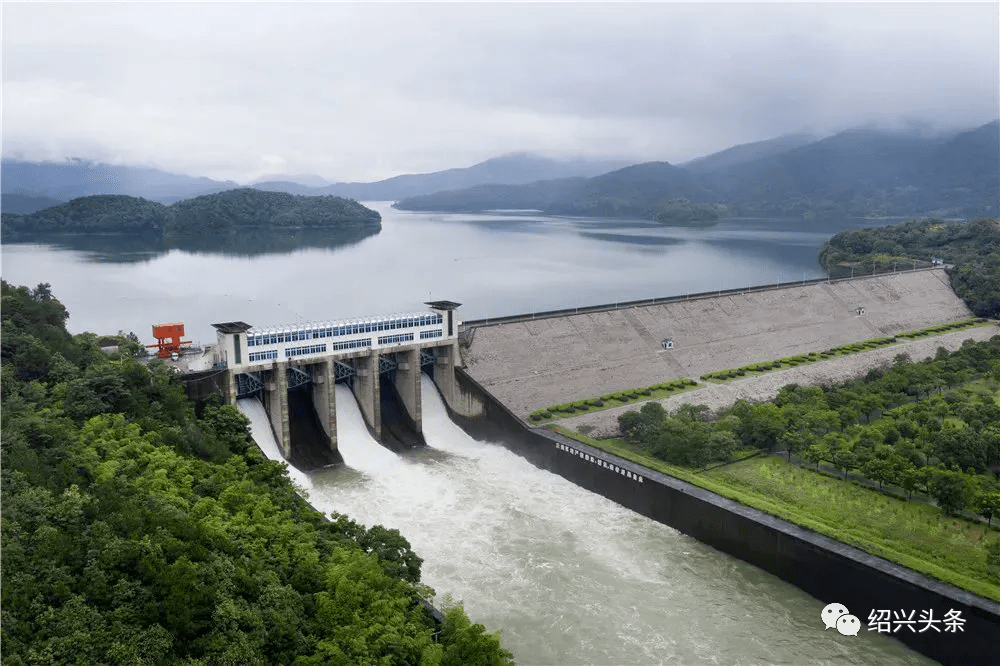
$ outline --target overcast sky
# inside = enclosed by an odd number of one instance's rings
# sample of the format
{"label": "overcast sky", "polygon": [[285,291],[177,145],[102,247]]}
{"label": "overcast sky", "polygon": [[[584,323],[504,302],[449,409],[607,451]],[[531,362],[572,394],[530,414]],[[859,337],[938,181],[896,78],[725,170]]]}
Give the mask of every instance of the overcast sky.
{"label": "overcast sky", "polygon": [[823,133],[859,124],[916,119],[942,127],[974,127],[998,117],[999,3],[779,3],[493,4],[471,3],[386,4],[326,3],[20,3],[3,1],[3,154],[31,159],[60,159],[71,156],[121,163],[144,163],[177,172],[246,181],[267,173],[318,174],[330,180],[373,180],[400,174],[465,166],[505,152],[530,151],[555,156],[584,155],[677,163],[733,145],[803,130]]}

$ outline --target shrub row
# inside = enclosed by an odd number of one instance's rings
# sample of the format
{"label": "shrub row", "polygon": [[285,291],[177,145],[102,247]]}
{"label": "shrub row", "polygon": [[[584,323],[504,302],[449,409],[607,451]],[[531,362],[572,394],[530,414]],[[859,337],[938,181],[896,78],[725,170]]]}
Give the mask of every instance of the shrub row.
{"label": "shrub row", "polygon": [[973,318],[971,319],[937,325],[888,337],[876,338],[856,343],[839,346],[819,353],[814,352],[778,360],[747,365],[739,368],[715,371],[701,375],[701,380],[726,380],[744,376],[748,373],[768,371],[831,358],[836,356],[870,350],[896,343],[901,337],[909,339],[961,329],[983,323],[987,320],[983,318]]}
{"label": "shrub row", "polygon": [[617,406],[617,404],[608,405],[608,403],[626,404],[641,399],[651,397],[654,392],[661,391],[670,392],[697,385],[697,381],[685,378],[645,387],[604,394],[600,396],[573,402],[554,405],[549,408],[535,411],[529,416],[530,420],[536,422],[557,416],[579,412],[585,412],[591,409],[607,406]]}
{"label": "shrub row", "polygon": [[901,334],[898,336],[910,339],[955,330],[959,330],[987,322],[985,318],[977,318],[937,325]]}

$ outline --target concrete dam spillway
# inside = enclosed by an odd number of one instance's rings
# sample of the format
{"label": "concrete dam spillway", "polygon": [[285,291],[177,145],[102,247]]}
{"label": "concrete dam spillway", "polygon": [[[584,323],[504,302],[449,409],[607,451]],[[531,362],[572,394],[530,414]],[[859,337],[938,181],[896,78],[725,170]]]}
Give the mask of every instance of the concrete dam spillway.
{"label": "concrete dam spillway", "polygon": [[[329,394],[329,419],[323,425],[337,427],[330,435],[347,466],[309,474],[310,499],[320,510],[344,512],[358,520],[398,528],[428,561],[426,583],[466,600],[469,613],[506,632],[519,623],[503,609],[494,624],[488,609],[480,617],[469,596],[491,595],[495,580],[464,587],[455,581],[465,567],[505,566],[492,540],[520,541],[517,531],[530,529],[523,524],[501,528],[485,539],[467,515],[512,509],[516,517],[526,517],[520,499],[512,502],[503,492],[547,494],[534,484],[520,488],[536,469],[550,485],[569,480],[580,495],[561,502],[563,518],[595,497],[645,524],[667,524],[764,569],[740,569],[771,578],[767,570],[823,599],[857,576],[853,599],[884,587],[887,600],[919,600],[928,589],[832,543],[826,544],[735,507],[727,507],[662,479],[637,486],[635,466],[598,451],[568,451],[552,435],[526,428],[522,420],[533,409],[593,395],[844,344],[962,318],[970,313],[951,291],[943,270],[927,270],[857,279],[739,290],[710,297],[678,298],[531,318],[524,316],[470,323],[442,356],[436,351],[428,367],[438,385],[422,374],[408,398],[395,395],[428,445],[391,452],[373,439],[372,410],[381,400],[340,385]],[[716,642],[705,652],[665,640],[652,616],[637,635],[625,631],[617,639],[641,650],[623,653],[620,646],[603,646],[592,654],[563,647],[576,656],[562,659],[540,644],[514,651],[526,663],[651,663],[674,660],[709,663],[726,653],[720,663],[737,663],[743,657]],[[506,449],[517,453],[482,479],[462,465],[462,458]],[[999,627],[997,607],[941,591],[976,617],[970,628]],[[538,581],[520,569],[506,574],[541,587],[553,603],[570,581]],[[772,653],[764,650],[752,662],[801,663],[814,660],[815,652]],[[589,543],[607,538],[629,541],[628,534],[606,535],[575,524],[565,532]],[[586,602],[602,618],[579,637],[586,642],[608,620],[602,607],[608,592]],[[463,562],[448,558],[470,555],[449,531],[454,528],[484,551]],[[882,651],[883,640],[874,635],[864,649],[880,655],[877,663],[893,663],[893,650]],[[444,542],[449,563],[436,579],[430,553],[440,554]],[[924,645],[918,649],[950,663],[981,663],[943,658],[949,653]],[[816,640],[808,619],[799,624],[803,645]],[[371,354],[355,368],[372,369],[382,365],[378,355]],[[678,618],[654,602],[643,602],[672,623]],[[746,538],[768,542],[763,550],[748,549]],[[406,482],[436,490],[421,503],[421,491]],[[429,524],[413,511],[419,508],[436,517]],[[982,641],[957,655],[978,654]],[[820,610],[826,604],[797,591]],[[270,415],[273,436],[282,423]],[[642,591],[631,589],[632,600],[645,599]],[[475,491],[461,491],[465,481],[476,484]],[[549,523],[543,531],[552,536],[559,527]],[[647,642],[667,651],[646,652]],[[916,655],[908,652],[903,663],[916,663]],[[575,617],[579,610],[563,610],[563,617]],[[668,337],[675,343],[670,350],[660,343]],[[659,562],[656,549],[643,555]],[[457,477],[450,473],[455,465],[465,470]],[[842,646],[831,645],[830,660]],[[634,604],[617,612],[637,612]],[[578,618],[577,630],[591,621]],[[717,610],[722,602],[705,601]],[[525,544],[536,551],[548,546]],[[851,663],[874,663],[860,657]],[[483,440],[503,443],[502,449]]]}

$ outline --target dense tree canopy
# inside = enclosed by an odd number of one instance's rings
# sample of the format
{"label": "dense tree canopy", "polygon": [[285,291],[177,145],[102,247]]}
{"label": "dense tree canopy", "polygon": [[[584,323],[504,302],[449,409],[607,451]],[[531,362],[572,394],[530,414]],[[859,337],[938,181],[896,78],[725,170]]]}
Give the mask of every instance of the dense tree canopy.
{"label": "dense tree canopy", "polygon": [[979,219],[969,222],[912,221],[904,224],[875,227],[837,234],[822,246],[819,258],[820,264],[835,276],[855,273],[860,274],[928,264],[935,257],[951,265],[950,274],[953,288],[976,315],[990,317],[1000,317],[1000,220]]}
{"label": "dense tree canopy", "polygon": [[990,520],[1000,509],[1000,481],[1000,406],[994,398],[1000,391],[1000,335],[987,342],[966,341],[955,353],[940,348],[935,358],[915,364],[901,354],[890,367],[873,369],[864,377],[830,386],[785,386],[774,401],[752,404],[742,400],[714,415],[703,406],[685,405],[670,415],[657,403],[647,403],[637,412],[627,412],[619,417],[620,430],[634,445],[670,463],[697,468],[731,460],[735,451],[783,451],[790,458],[794,453],[817,467],[824,462],[844,475],[864,476],[881,487],[893,485],[910,494],[919,489],[933,498],[944,512],[974,511]]}
{"label": "dense tree canopy", "polygon": [[420,601],[433,593],[419,582],[421,561],[398,531],[378,526],[368,529],[341,515],[328,521],[297,495],[282,464],[267,460],[251,441],[246,420],[234,407],[215,403],[196,408],[186,397],[176,375],[163,362],[140,363],[124,337],[119,358],[109,359],[97,346],[94,334],[70,337],[63,326],[68,313],[44,284],[33,290],[2,284],[2,325],[2,658],[4,664],[135,664],[139,663],[238,664],[505,664],[511,661],[495,636],[469,621],[459,605],[448,609],[439,627]]}

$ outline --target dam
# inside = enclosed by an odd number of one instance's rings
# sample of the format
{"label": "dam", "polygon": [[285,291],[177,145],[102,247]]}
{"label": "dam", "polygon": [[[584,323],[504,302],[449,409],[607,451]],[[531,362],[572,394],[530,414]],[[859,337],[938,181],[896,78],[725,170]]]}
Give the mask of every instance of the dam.
{"label": "dam", "polygon": [[[713,637],[708,646],[691,646],[672,632],[698,633],[661,602],[675,596],[670,570],[687,568],[692,553],[713,553],[738,567],[699,574],[713,577],[793,582],[816,616],[833,593],[851,607],[876,603],[871,594],[881,592],[887,605],[950,604],[971,619],[961,647],[900,636],[903,641],[947,663],[979,663],[990,648],[985,636],[1000,626],[997,604],[978,599],[780,521],[655,474],[629,462],[524,425],[524,413],[555,402],[861,340],[961,318],[969,313],[948,287],[944,272],[927,270],[870,278],[778,286],[656,302],[467,323],[457,335],[461,356],[448,379],[439,372],[420,378],[419,404],[427,446],[391,453],[378,443],[361,403],[346,386],[336,385],[333,411],[344,465],[309,474],[309,498],[321,511],[341,511],[361,521],[399,528],[418,552],[449,552],[445,562],[428,562],[426,582],[467,600],[467,609],[492,627],[524,634],[526,663],[601,663],[712,662],[721,653],[729,664],[752,652],[753,662],[800,663],[816,659],[813,651],[770,652],[741,628],[748,643],[733,651]],[[511,584],[481,575],[492,568],[502,570],[522,597],[504,597],[501,607],[479,613],[472,599]],[[878,663],[893,663],[900,644],[869,633],[863,654],[878,654]],[[706,607],[740,625],[722,609],[727,600],[675,599],[708,624],[714,615],[699,615]],[[785,611],[786,632],[812,647],[820,640],[807,619],[797,624]],[[684,542],[643,551],[646,529],[665,529]],[[568,632],[597,652],[564,645],[552,652],[552,633]],[[572,573],[595,552],[611,553],[594,572]],[[615,644],[596,649],[594,633],[615,626]],[[821,661],[837,661],[846,646],[827,642]],[[522,615],[516,613],[535,591],[545,598]],[[594,599],[572,586],[594,583],[599,595]],[[570,497],[554,497],[552,487],[572,486]],[[848,663],[871,663],[870,658],[852,653]],[[904,652],[900,663],[919,663],[914,653]],[[553,619],[538,636],[538,616]],[[587,608],[567,608],[564,594]],[[511,358],[507,375],[487,370],[505,367],[504,358]],[[759,625],[764,619],[750,612],[747,622]],[[656,624],[660,620],[672,628],[667,636]],[[554,620],[544,607],[558,603]],[[616,530],[621,523],[631,525],[635,533]],[[626,597],[616,601],[615,590],[624,587]],[[635,620],[623,629],[619,615]],[[530,397],[517,403],[518,388]],[[565,548],[545,556],[554,543]],[[678,353],[665,362],[655,355]],[[643,585],[659,590],[652,599]],[[788,594],[768,589],[763,596]],[[639,554],[626,545],[635,539]]]}
{"label": "dam", "polygon": [[[523,420],[534,410],[615,391],[647,386],[682,377],[695,379],[707,372],[821,350],[972,316],[970,311],[951,289],[944,269],[928,269],[855,278],[814,281],[735,290],[587,308],[585,312],[563,311],[557,313],[466,322],[462,338],[462,358],[468,374]],[[665,339],[673,344],[664,349]]]}

